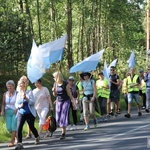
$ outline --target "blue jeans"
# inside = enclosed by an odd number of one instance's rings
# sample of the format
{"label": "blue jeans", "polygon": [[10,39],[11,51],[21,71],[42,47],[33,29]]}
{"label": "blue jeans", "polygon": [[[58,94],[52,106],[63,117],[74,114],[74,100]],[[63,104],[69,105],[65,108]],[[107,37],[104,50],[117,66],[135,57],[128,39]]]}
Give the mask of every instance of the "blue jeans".
{"label": "blue jeans", "polygon": [[146,102],[147,100],[146,105],[146,109],[150,109],[150,89],[148,87],[146,90]]}
{"label": "blue jeans", "polygon": [[129,93],[128,94],[128,103],[132,103],[133,98],[134,99],[137,105],[139,102],[139,94]]}

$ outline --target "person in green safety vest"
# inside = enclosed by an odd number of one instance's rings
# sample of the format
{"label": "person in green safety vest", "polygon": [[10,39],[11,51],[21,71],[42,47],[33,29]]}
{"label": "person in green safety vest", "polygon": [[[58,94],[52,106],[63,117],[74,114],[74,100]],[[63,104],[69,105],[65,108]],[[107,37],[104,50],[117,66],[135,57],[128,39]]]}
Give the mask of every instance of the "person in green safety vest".
{"label": "person in green safety vest", "polygon": [[122,93],[126,104],[126,110],[128,110],[128,96],[127,83],[127,77],[131,74],[127,73],[126,72],[126,77],[122,80],[121,85],[122,89]]}
{"label": "person in green safety vest", "polygon": [[146,84],[144,80],[144,70],[141,69],[139,72],[139,77],[141,82],[139,92],[140,97],[141,95],[143,105],[142,106],[143,109],[147,108],[146,107]]}
{"label": "person in green safety vest", "polygon": [[133,99],[134,99],[137,105],[138,111],[138,116],[141,116],[142,115],[140,106],[139,101],[139,90],[140,80],[138,75],[136,73],[135,75],[135,71],[134,68],[130,68],[130,76],[127,77],[128,94],[128,113],[124,115],[126,118],[130,118],[131,117],[130,112],[131,114],[131,104]]}
{"label": "person in green safety vest", "polygon": [[102,116],[101,119],[102,123],[103,121],[107,121],[107,119],[108,121],[106,108],[107,104],[107,100],[109,97],[110,93],[108,81],[105,77],[104,79],[104,75],[103,72],[101,72],[97,75],[99,75],[99,79],[96,81],[97,95],[100,108],[101,116]]}

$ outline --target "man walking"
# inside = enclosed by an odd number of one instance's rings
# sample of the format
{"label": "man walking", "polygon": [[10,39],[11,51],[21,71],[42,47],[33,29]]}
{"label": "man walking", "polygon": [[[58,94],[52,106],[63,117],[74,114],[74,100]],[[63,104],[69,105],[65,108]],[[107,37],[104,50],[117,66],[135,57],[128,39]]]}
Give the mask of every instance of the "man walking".
{"label": "man walking", "polygon": [[139,90],[140,80],[138,75],[134,73],[136,72],[135,71],[134,68],[131,68],[130,71],[130,76],[127,77],[128,94],[128,113],[124,115],[126,116],[124,117],[130,118],[131,116],[130,117],[131,109],[131,104],[133,99],[134,99],[137,105],[138,111],[138,116],[141,116],[142,114],[140,109],[139,98]]}

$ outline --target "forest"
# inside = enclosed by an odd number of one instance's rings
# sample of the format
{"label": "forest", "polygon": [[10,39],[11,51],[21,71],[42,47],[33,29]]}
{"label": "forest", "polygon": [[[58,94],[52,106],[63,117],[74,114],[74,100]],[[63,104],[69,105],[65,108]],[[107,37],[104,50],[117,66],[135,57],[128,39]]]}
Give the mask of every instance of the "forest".
{"label": "forest", "polygon": [[18,80],[21,75],[26,75],[26,68],[32,45],[32,40],[34,39],[38,45],[54,40],[65,34],[68,36],[64,52],[62,61],[53,65],[47,72],[51,73],[58,68],[59,64],[61,62],[61,70],[66,73],[74,65],[89,56],[103,49],[105,49],[103,57],[98,66],[99,71],[103,66],[105,60],[109,65],[114,59],[118,58],[117,69],[121,77],[128,69],[127,61],[133,49],[136,56],[136,69],[142,68],[145,69],[147,64],[146,59],[147,55],[146,51],[146,20],[147,4],[145,0],[0,0],[0,66],[0,78],[1,86],[9,79]]}

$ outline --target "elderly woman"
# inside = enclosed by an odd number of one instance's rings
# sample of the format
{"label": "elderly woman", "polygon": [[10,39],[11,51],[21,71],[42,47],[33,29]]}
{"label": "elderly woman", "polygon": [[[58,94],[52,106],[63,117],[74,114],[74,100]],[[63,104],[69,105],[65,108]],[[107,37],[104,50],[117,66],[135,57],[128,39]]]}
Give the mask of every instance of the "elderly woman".
{"label": "elderly woman", "polygon": [[94,117],[94,127],[97,127],[97,120],[94,114],[95,109],[94,104],[94,103],[96,96],[96,85],[94,80],[92,79],[91,78],[91,74],[88,72],[84,72],[82,75],[84,79],[84,80],[81,84],[83,88],[83,94],[84,94],[82,102],[83,104],[83,114],[85,122],[86,125],[84,129],[85,131],[90,129],[89,122],[88,113],[90,113],[90,115],[93,119]]}
{"label": "elderly woman", "polygon": [[[39,132],[38,130],[39,135],[40,135],[42,131],[42,127],[46,121],[46,117],[49,111],[49,107],[52,111],[53,109],[52,102],[49,90],[48,91],[47,87],[42,86],[42,82],[40,78],[36,83],[35,81],[35,86],[37,87],[33,90],[33,94],[35,99],[35,108],[37,112],[39,119]],[[46,137],[50,134],[47,133],[45,137]]]}
{"label": "elderly woman", "polygon": [[17,124],[16,113],[17,111],[15,106],[16,98],[15,84],[13,80],[10,80],[6,82],[7,92],[4,93],[3,98],[1,111],[1,115],[5,115],[6,123],[7,130],[11,133],[11,140],[9,144],[8,143],[8,147],[14,146],[15,139],[16,135]]}
{"label": "elderly woman", "polygon": [[64,81],[63,80],[62,74],[59,72],[55,72],[54,74],[53,72],[53,77],[55,81],[54,86],[52,90],[53,90],[53,95],[56,96],[56,119],[57,125],[59,125],[62,130],[62,136],[61,134],[60,139],[65,139],[66,129],[66,128],[68,124],[68,115],[70,107],[70,100],[73,104],[73,98],[70,88],[70,86]]}
{"label": "elderly woman", "polygon": [[36,115],[36,112],[34,108],[34,99],[33,94],[31,90],[27,90],[28,82],[23,80],[20,80],[18,83],[18,92],[15,105],[18,110],[17,117],[17,136],[18,146],[17,144],[16,150],[21,149],[23,148],[22,141],[22,132],[23,126],[26,120],[31,130],[35,137],[35,144],[38,144],[39,142],[39,136],[37,131],[35,127],[34,126],[35,119]]}

